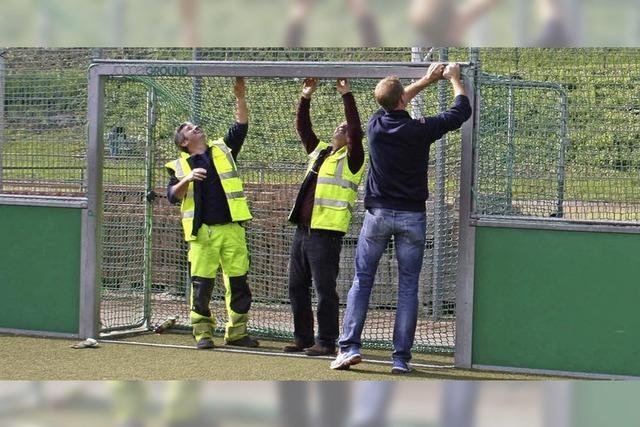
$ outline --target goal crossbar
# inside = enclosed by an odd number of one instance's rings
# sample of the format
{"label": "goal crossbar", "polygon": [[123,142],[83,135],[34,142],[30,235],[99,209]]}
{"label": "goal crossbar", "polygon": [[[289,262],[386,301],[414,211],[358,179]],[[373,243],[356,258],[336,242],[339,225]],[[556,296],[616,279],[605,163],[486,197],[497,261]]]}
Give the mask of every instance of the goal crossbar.
{"label": "goal crossbar", "polygon": [[[402,78],[413,79],[423,77],[431,62],[299,62],[295,61],[287,62],[259,61],[155,61],[133,60],[122,61],[102,60],[95,60],[89,70],[99,76],[147,76],[154,77],[165,76],[188,77],[234,77],[238,76],[251,77],[265,77],[298,78],[310,77],[325,78],[381,78],[392,75]],[[470,63],[464,62],[460,64],[463,70],[470,67]]]}

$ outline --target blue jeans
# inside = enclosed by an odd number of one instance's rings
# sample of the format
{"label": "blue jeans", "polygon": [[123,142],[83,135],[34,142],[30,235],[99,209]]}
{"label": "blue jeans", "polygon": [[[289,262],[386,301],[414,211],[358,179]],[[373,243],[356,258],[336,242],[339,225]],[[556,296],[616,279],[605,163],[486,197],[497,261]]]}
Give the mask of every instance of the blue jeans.
{"label": "blue jeans", "polygon": [[359,350],[361,345],[361,336],[368,308],[372,288],[380,259],[386,248],[391,237],[394,238],[399,277],[396,314],[393,337],[393,358],[408,362],[411,358],[411,350],[414,341],[418,308],[418,287],[419,277],[422,266],[426,235],[426,219],[425,212],[403,211],[377,208],[367,210],[357,244],[354,282],[348,294],[347,305],[343,321],[343,331],[339,341],[341,351]]}

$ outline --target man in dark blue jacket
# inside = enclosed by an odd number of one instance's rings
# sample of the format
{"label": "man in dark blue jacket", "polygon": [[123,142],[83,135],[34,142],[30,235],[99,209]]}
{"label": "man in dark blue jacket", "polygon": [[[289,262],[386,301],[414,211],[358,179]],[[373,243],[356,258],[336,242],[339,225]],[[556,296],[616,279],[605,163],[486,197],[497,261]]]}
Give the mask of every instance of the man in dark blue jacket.
{"label": "man in dark blue jacket", "polygon": [[[367,129],[370,163],[365,192],[365,216],[356,251],[356,270],[353,284],[348,294],[342,334],[339,341],[340,352],[331,365],[331,369],[346,369],[360,362],[361,337],[372,288],[379,261],[392,235],[394,239],[399,276],[397,308],[393,338],[393,373],[407,373],[411,369],[409,365],[417,321],[418,301],[418,281],[422,265],[426,232],[426,202],[428,195],[427,171],[430,145],[448,132],[458,129],[471,115],[471,106],[460,78],[459,64],[450,64],[445,68],[444,64],[434,63],[423,78],[404,89],[398,77],[387,77],[379,82],[375,90],[375,98],[382,108],[370,118]],[[450,109],[438,116],[413,119],[405,109],[420,91],[442,78],[449,80],[453,87],[455,101]]]}

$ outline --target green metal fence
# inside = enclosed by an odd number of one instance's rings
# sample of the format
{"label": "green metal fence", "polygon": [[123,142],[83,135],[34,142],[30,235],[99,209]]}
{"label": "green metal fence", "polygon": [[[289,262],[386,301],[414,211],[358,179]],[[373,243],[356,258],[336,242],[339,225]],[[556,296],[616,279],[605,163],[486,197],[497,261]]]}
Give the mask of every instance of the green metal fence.
{"label": "green metal fence", "polygon": [[[421,313],[417,344],[420,349],[452,350],[456,334],[464,341],[471,333],[467,325],[455,324],[456,317],[470,320],[468,293],[458,285],[469,278],[468,253],[458,250],[469,245],[467,226],[565,227],[577,224],[584,230],[612,231],[607,226],[633,229],[640,214],[640,49],[503,49],[481,49],[472,61],[479,59],[476,120],[471,125],[470,173],[460,193],[460,175],[465,176],[459,133],[434,145],[429,179],[432,198],[427,202],[428,234],[421,292]],[[104,218],[99,256],[102,291],[100,327],[104,332],[147,327],[177,313],[186,328],[185,291],[189,283],[176,210],[163,198],[166,176],[161,164],[175,155],[170,138],[174,124],[192,116],[200,120],[212,136],[224,133],[232,118],[233,101],[229,77],[137,77],[110,78],[105,84],[104,147],[102,151]],[[87,69],[93,58],[154,60],[279,61],[409,62],[413,60],[470,60],[467,49],[434,50],[386,49],[191,49],[7,49],[0,58],[0,196],[56,196],[73,200],[87,196],[87,126]],[[257,287],[254,331],[288,337],[291,326],[286,298],[286,264],[291,232],[285,220],[303,172],[304,156],[295,135],[293,119],[300,83],[292,78],[250,78],[251,135],[240,156],[240,166],[256,217],[247,236],[253,254],[252,283]],[[392,319],[396,265],[390,251],[381,262],[374,304],[381,315],[364,333],[370,345],[389,346],[390,334],[384,328]],[[340,118],[332,108],[338,101],[327,78],[314,101],[312,115],[317,133],[325,136]],[[351,282],[353,250],[361,219],[356,214],[350,234],[346,235],[339,284],[343,298]],[[371,98],[374,79],[358,78],[353,83],[363,122],[375,107]],[[451,94],[433,87],[414,107],[432,115],[445,106]],[[616,294],[624,291],[611,288],[607,304],[614,304]],[[214,295],[214,303],[222,321],[220,294]],[[496,303],[490,310],[508,310]]]}

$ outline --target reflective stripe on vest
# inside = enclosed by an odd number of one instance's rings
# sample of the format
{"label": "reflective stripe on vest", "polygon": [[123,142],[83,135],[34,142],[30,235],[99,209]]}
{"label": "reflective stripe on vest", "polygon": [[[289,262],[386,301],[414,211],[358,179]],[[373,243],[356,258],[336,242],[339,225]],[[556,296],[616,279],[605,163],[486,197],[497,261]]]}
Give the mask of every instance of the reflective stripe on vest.
{"label": "reflective stripe on vest", "polygon": [[239,177],[237,170],[235,170],[233,171],[221,174],[219,174],[220,180],[233,178]]}
{"label": "reflective stripe on vest", "polygon": [[[351,189],[357,193],[358,189],[358,184],[348,180],[342,178],[344,170],[345,165],[348,161],[346,154],[344,158],[338,161],[335,173],[333,177],[321,176],[318,177],[317,183],[320,184],[336,185],[342,187]],[[341,151],[339,150],[337,153]]]}
{"label": "reflective stripe on vest", "polygon": [[[352,173],[348,168],[347,146],[327,156],[319,169],[311,220],[311,228],[347,232],[351,221],[351,216],[357,198],[358,186],[363,176],[364,164],[356,173]],[[321,141],[316,148],[309,156],[309,161],[306,175],[308,176],[320,152],[330,145]]]}
{"label": "reflective stripe on vest", "polygon": [[346,208],[351,212],[353,211],[353,207],[348,201],[344,201],[327,199],[316,199],[318,198],[314,199],[314,205],[321,206],[327,206],[341,208]]}
{"label": "reflective stripe on vest", "polygon": [[[251,216],[247,206],[245,211],[244,207],[239,204],[235,206],[236,201],[245,197],[241,179],[240,179],[232,153],[228,146],[224,143],[223,139],[219,139],[208,144],[212,151],[212,157],[226,196],[233,219],[234,215],[233,209],[237,209],[236,216],[239,217]],[[216,149],[225,156],[216,155]],[[234,219],[234,221],[241,221],[247,219]],[[222,162],[223,157],[226,161]]]}
{"label": "reflective stripe on vest", "polygon": [[[232,220],[234,222],[250,220],[252,218],[244,192],[242,182],[239,176],[231,151],[224,143],[223,138],[215,141],[211,141],[207,144],[211,149],[211,154],[213,162],[221,182],[227,201]],[[197,237],[192,235],[195,212],[194,184],[192,181],[188,186],[186,194],[181,203],[182,225],[186,241],[191,241]],[[165,165],[169,169],[173,170],[177,179],[181,179],[192,172],[187,160],[190,156],[188,153],[182,152],[180,158],[170,162]]]}
{"label": "reflective stripe on vest", "polygon": [[321,151],[328,147],[329,144],[320,141],[316,147],[313,152],[308,155],[309,160],[307,166],[306,172],[305,173],[305,178],[311,170],[313,166]]}
{"label": "reflective stripe on vest", "polygon": [[[173,165],[172,169],[174,170],[176,178],[180,180],[185,177],[187,173],[186,174],[182,165],[183,162],[186,162],[186,159],[185,159],[181,157],[181,158],[175,160],[171,162],[169,162]],[[190,168],[187,162],[186,166],[190,173]]]}

